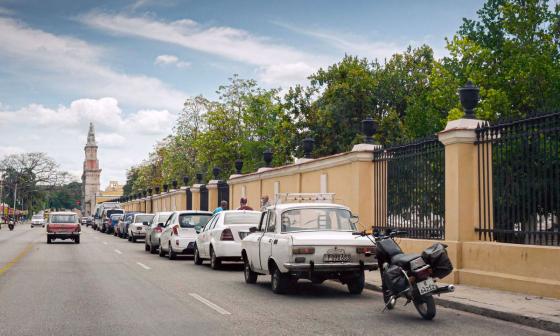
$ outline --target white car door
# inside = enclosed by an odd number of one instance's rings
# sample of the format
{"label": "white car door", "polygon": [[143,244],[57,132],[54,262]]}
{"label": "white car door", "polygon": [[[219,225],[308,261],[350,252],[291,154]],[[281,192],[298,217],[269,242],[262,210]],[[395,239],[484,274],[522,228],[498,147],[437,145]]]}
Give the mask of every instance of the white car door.
{"label": "white car door", "polygon": [[162,246],[167,247],[169,244],[169,240],[171,235],[172,225],[173,222],[176,217],[176,213],[173,213],[168,219],[164,225],[164,228],[160,237],[160,249]]}
{"label": "white car door", "polygon": [[273,241],[275,233],[275,212],[272,210],[268,210],[266,221],[266,227],[260,240],[259,247],[259,254],[261,270],[268,270],[268,261],[271,255]]}
{"label": "white car door", "polygon": [[210,232],[211,230],[214,226],[219,216],[219,214],[215,214],[207,224],[204,228],[204,230],[200,233],[198,237],[198,241],[197,245],[199,250],[199,255],[203,258],[208,258],[209,254],[209,250]]}
{"label": "white car door", "polygon": [[247,255],[249,262],[253,270],[261,271],[260,257],[259,252],[259,245],[265,230],[268,216],[268,212],[263,212],[256,232],[252,234],[248,237],[243,240],[247,241],[246,245]]}

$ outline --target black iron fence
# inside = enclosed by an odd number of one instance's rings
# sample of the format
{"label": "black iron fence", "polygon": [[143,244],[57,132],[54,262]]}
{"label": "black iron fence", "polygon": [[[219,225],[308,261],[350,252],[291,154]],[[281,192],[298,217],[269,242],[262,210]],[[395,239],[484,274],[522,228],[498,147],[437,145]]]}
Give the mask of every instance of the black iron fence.
{"label": "black iron fence", "polygon": [[544,245],[560,245],[560,145],[560,113],[556,113],[491,125],[482,125],[476,130],[478,150],[479,208],[479,225],[477,229],[479,239],[509,243]]}
{"label": "black iron fence", "polygon": [[374,212],[374,229],[383,230],[398,230],[407,231],[410,238],[433,239],[445,239],[445,182],[445,176],[444,147],[435,136],[407,144],[381,149],[374,152],[374,166],[375,172],[374,191],[375,195]]}
{"label": "black iron fence", "polygon": [[222,200],[224,200],[228,202],[228,207],[232,208],[231,207],[231,205],[229,202],[229,185],[224,181],[218,181],[217,187],[218,193],[217,207],[219,207]]}
{"label": "black iron fence", "polygon": [[207,185],[201,185],[200,188],[200,210],[204,211],[208,211],[209,206],[208,203],[209,203],[208,190],[206,186]]}
{"label": "black iron fence", "polygon": [[186,210],[192,210],[192,193],[189,186],[188,188],[187,186],[186,193]]}

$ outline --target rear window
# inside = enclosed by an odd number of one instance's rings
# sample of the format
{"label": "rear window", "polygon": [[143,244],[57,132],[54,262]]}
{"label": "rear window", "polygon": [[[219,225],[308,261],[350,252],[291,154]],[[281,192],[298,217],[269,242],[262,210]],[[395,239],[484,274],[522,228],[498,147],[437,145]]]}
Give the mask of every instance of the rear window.
{"label": "rear window", "polygon": [[39,215],[35,215],[31,218],[34,219],[43,219],[43,216]]}
{"label": "rear window", "polygon": [[169,218],[171,215],[171,213],[167,213],[169,214],[159,214],[157,221],[156,225],[157,224],[162,223],[166,223]]}
{"label": "rear window", "polygon": [[110,218],[112,216],[110,215],[117,214],[124,214],[124,210],[120,209],[115,209],[113,210],[107,210],[106,212],[106,216]]}
{"label": "rear window", "polygon": [[146,222],[151,223],[152,219],[153,219],[154,215],[137,215],[134,220],[134,223],[141,223]]}
{"label": "rear window", "polygon": [[204,227],[212,216],[211,214],[181,214],[179,217],[179,223],[182,228],[193,228],[197,226]]}
{"label": "rear window", "polygon": [[251,224],[258,225],[260,221],[261,215],[261,213],[225,213],[224,224],[227,225]]}
{"label": "rear window", "polygon": [[50,222],[53,223],[76,223],[76,215],[59,215],[55,214],[50,216]]}

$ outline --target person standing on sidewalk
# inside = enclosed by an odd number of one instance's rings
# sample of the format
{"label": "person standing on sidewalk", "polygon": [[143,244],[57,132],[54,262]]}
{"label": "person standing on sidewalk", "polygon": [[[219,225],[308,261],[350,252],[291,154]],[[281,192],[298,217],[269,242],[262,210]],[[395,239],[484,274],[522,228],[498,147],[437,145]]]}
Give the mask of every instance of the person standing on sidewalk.
{"label": "person standing on sidewalk", "polygon": [[240,202],[240,208],[239,206],[238,210],[253,210],[253,208],[249,207],[247,204],[248,202],[246,197],[241,197]]}
{"label": "person standing on sidewalk", "polygon": [[227,201],[223,200],[220,202],[220,206],[216,208],[213,212],[213,214],[215,214],[227,209],[228,205]]}
{"label": "person standing on sidewalk", "polygon": [[268,195],[264,195],[261,199],[261,211],[266,211],[267,207],[270,206],[269,197]]}

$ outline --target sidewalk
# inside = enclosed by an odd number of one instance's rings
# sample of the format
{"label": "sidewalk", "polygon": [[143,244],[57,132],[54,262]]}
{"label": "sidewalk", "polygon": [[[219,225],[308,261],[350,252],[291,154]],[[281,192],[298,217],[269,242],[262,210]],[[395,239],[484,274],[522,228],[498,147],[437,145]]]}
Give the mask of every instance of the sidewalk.
{"label": "sidewalk", "polygon": [[[512,322],[549,331],[560,332],[560,300],[516,293],[463,285],[456,285],[455,293],[449,293],[434,297],[437,305],[449,308]],[[377,291],[381,291],[381,282],[379,271],[365,272],[366,278],[366,288]]]}

